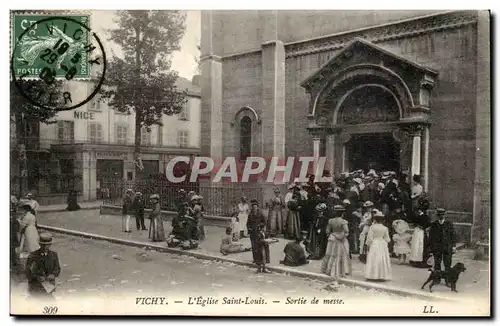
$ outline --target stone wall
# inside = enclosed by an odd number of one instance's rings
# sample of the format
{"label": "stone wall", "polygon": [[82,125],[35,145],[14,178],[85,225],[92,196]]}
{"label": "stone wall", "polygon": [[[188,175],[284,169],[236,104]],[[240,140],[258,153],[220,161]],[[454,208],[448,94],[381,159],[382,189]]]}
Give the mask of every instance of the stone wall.
{"label": "stone wall", "polygon": [[[404,13],[385,16],[366,12],[366,20],[352,20],[347,12],[316,13],[315,19],[310,19],[311,13],[288,12],[288,19],[280,11],[277,16],[279,29],[277,35],[285,44],[286,55],[285,66],[285,156],[312,156],[313,149],[312,138],[306,129],[307,123],[306,117],[310,99],[300,84],[343,48],[345,44],[354,37],[362,37],[388,50],[439,72],[436,85],[431,94],[431,117],[429,161],[429,191],[434,205],[443,206],[450,210],[473,212],[474,182],[476,164],[476,121],[488,121],[487,113],[476,116],[477,106],[477,33],[475,12],[455,13],[445,17],[427,18],[419,22],[408,24],[387,25],[376,29],[357,31],[296,44],[285,43],[351,29],[408,18]],[[231,126],[237,111],[244,106],[251,106],[259,116],[264,116],[263,84],[262,40],[267,30],[262,26],[263,12],[228,12],[212,17],[212,53],[223,55],[251,51],[244,54],[222,58],[222,139],[224,156],[237,155],[239,148],[238,129]],[[255,155],[261,155],[262,143],[272,134],[267,126],[261,126],[254,135],[253,147]],[[406,15],[420,15],[425,13],[407,12]],[[359,14],[349,13],[359,18]]]}
{"label": "stone wall", "polygon": [[[363,28],[417,17],[432,14],[439,11],[408,10],[404,11],[324,11],[303,10],[299,11],[283,11],[277,11],[277,25],[276,38],[286,43],[300,41],[355,29]],[[262,43],[270,40],[267,36],[265,30],[271,11],[263,10],[225,10],[223,11],[212,11],[213,33],[213,54],[223,56],[256,50],[260,49]]]}
{"label": "stone wall", "polygon": [[[475,153],[476,79],[476,25],[468,25],[461,28],[440,31],[378,43],[383,48],[435,70],[439,72],[437,83],[431,95],[431,109],[432,125],[430,131],[429,192],[434,204],[453,210],[472,212],[473,201]],[[305,129],[307,125],[306,119],[309,97],[299,84],[318,69],[337,53],[339,49],[305,55],[288,57],[286,61],[286,106],[287,122],[286,133],[287,155],[312,154],[312,138]]]}
{"label": "stone wall", "polygon": [[[222,136],[224,145],[223,153],[224,157],[239,155],[239,126],[237,125],[239,121],[234,121],[236,113],[243,107],[248,106],[254,109],[258,115],[262,115],[262,93],[260,81],[262,77],[261,68],[261,57],[260,53],[255,53],[223,60],[222,69],[222,118],[224,131]],[[261,144],[260,133],[254,132],[252,142],[252,152],[257,155],[261,155],[260,142]],[[257,127],[256,121],[252,121],[252,127]],[[230,124],[235,122],[234,127]]]}

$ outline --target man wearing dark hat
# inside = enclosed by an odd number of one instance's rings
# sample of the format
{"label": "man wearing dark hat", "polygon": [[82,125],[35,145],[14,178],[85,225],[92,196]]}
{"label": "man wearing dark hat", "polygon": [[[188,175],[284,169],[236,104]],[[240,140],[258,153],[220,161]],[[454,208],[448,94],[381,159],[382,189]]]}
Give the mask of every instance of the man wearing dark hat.
{"label": "man wearing dark hat", "polygon": [[28,291],[31,296],[48,298],[52,297],[55,290],[55,278],[59,275],[61,271],[57,253],[53,251],[49,250],[52,243],[52,235],[49,233],[41,233],[39,239],[40,249],[33,252],[28,257],[26,265],[26,274],[28,281]]}
{"label": "man wearing dark hat", "polygon": [[452,255],[456,250],[455,246],[456,244],[456,236],[454,230],[453,224],[445,218],[446,211],[442,208],[437,208],[437,214],[438,220],[432,222],[429,231],[429,242],[430,250],[434,257],[435,264],[434,269],[437,270],[441,270],[441,262],[443,262],[446,272],[450,269],[452,261]]}
{"label": "man wearing dark hat", "polygon": [[187,194],[185,190],[184,189],[180,189],[176,197],[175,204],[177,210],[178,212],[183,204],[188,202],[187,198]]}
{"label": "man wearing dark hat", "polygon": [[133,207],[132,211],[134,212],[136,221],[136,227],[138,231],[142,228],[142,230],[147,230],[144,220],[144,210],[145,206],[143,197],[141,192],[136,192],[135,197],[133,201]]}
{"label": "man wearing dark hat", "polygon": [[258,201],[255,199],[251,199],[251,208],[246,225],[250,238],[252,249],[253,259],[256,263],[258,260],[258,254],[257,250],[259,249],[258,243],[259,227],[262,223],[266,224],[266,220],[260,209]]}

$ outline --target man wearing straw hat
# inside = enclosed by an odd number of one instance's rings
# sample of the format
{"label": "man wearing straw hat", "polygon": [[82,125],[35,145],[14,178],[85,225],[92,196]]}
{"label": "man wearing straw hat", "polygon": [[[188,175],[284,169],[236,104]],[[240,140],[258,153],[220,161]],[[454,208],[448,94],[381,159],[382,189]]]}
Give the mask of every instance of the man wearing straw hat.
{"label": "man wearing straw hat", "polygon": [[55,291],[55,285],[56,283],[55,278],[59,276],[61,270],[57,253],[49,249],[52,243],[52,235],[49,233],[41,233],[39,239],[40,249],[33,252],[28,257],[26,265],[26,274],[28,281],[28,291],[30,295],[35,297],[52,298]]}

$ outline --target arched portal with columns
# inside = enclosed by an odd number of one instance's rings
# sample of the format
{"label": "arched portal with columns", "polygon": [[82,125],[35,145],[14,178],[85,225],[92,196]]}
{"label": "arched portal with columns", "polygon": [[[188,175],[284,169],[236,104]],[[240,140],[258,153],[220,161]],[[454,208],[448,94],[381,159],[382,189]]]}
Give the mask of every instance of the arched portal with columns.
{"label": "arched portal with columns", "polygon": [[357,169],[367,170],[372,167],[378,170],[406,170],[413,174],[423,175],[425,189],[428,185],[429,139],[429,128],[431,124],[431,114],[430,93],[438,73],[388,51],[362,39],[356,38],[334,57],[301,84],[310,96],[309,115],[309,130],[313,138],[314,155],[319,158],[320,148],[324,147],[329,169],[336,174]]}

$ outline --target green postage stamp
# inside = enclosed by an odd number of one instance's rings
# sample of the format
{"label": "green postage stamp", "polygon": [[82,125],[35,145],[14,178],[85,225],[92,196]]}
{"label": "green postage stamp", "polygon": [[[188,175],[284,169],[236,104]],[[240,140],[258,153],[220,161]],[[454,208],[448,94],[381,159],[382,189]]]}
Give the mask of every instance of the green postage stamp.
{"label": "green postage stamp", "polygon": [[90,77],[90,73],[88,56],[90,19],[90,14],[53,14],[19,13],[13,12],[11,20],[12,46],[12,55],[11,68],[15,77],[32,78],[43,78],[49,68],[54,78],[79,79],[85,79]]}

